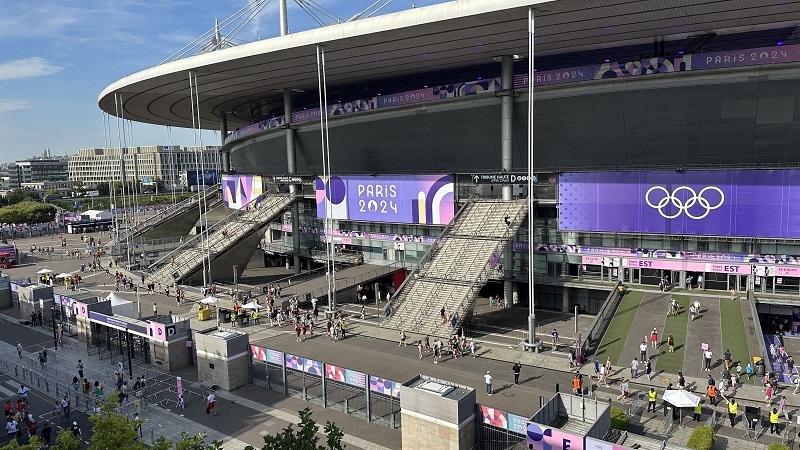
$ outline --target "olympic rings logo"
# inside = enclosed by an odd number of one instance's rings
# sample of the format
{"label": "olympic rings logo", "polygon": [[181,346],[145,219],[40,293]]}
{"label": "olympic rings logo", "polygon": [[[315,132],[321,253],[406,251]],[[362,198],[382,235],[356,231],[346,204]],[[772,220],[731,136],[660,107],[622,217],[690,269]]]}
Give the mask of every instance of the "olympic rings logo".
{"label": "olympic rings logo", "polygon": [[[715,186],[708,186],[697,192],[692,188],[688,186],[680,186],[674,189],[671,193],[663,186],[653,186],[645,193],[645,199],[648,205],[653,208],[658,210],[659,214],[666,219],[673,219],[679,217],[683,212],[688,217],[695,220],[699,220],[705,218],[711,211],[721,207],[724,202],[725,198],[723,191],[719,188]],[[716,205],[712,205],[703,195],[708,191],[716,191],[720,197],[719,201]],[[693,214],[688,210],[697,204],[706,211],[700,215]],[[663,192],[663,196],[655,203],[651,202],[650,195],[654,192]],[[665,214],[665,208],[671,204],[678,210],[673,214]],[[685,202],[676,196],[682,191],[687,191],[689,195]]]}

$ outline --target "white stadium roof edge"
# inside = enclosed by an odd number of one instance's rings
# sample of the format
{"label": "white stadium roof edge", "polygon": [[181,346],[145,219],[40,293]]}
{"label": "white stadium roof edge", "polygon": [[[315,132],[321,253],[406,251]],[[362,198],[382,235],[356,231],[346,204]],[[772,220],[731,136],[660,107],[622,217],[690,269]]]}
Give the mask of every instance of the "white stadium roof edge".
{"label": "white stadium roof edge", "polygon": [[[282,89],[317,90],[316,45],[325,48],[327,82],[329,87],[397,76],[420,74],[451,68],[475,66],[490,63],[496,56],[513,54],[528,57],[528,8],[533,7],[535,14],[535,54],[555,54],[651,42],[656,38],[683,38],[711,32],[744,31],[800,25],[800,0],[789,0],[779,3],[771,0],[578,0],[457,0],[451,2],[407,10],[258,41],[170,62],[129,75],[107,86],[98,97],[99,108],[115,116],[115,93],[121,98],[124,118],[139,122],[185,127],[192,127],[188,70],[197,74],[202,129],[218,128],[221,114],[258,100],[271,101],[280,106]],[[250,124],[239,118],[228,117],[229,130]]]}

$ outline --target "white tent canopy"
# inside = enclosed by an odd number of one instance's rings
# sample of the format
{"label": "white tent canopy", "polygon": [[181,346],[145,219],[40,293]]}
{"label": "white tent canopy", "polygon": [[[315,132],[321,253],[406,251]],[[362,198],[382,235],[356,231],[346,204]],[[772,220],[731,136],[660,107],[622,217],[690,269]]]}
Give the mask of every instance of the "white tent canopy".
{"label": "white tent canopy", "polygon": [[684,390],[666,390],[663,396],[663,401],[671,404],[676,407],[682,408],[687,407],[693,407],[697,406],[700,400],[700,397]]}
{"label": "white tent canopy", "polygon": [[46,274],[53,273],[54,271],[50,269],[46,268],[44,268],[37,271],[37,274]]}
{"label": "white tent canopy", "polygon": [[206,298],[202,300],[201,299],[201,303],[206,304],[215,304],[219,302],[221,300],[220,299],[214,296],[210,296]]}
{"label": "white tent canopy", "polygon": [[242,306],[243,309],[249,309],[256,310],[262,308],[262,306],[258,304],[253,302],[250,302],[243,305]]}
{"label": "white tent canopy", "polygon": [[106,300],[110,300],[113,307],[122,304],[131,303],[131,301],[127,300],[114,292],[110,292],[105,298]]}
{"label": "white tent canopy", "polygon": [[67,278],[72,277],[72,274],[68,273],[61,273],[55,276],[57,277],[54,278]]}

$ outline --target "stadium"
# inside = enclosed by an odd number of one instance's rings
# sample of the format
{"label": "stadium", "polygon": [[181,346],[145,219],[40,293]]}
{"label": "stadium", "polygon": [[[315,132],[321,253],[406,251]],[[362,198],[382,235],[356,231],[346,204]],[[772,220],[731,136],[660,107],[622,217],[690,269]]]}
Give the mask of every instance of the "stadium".
{"label": "stadium", "polygon": [[[603,345],[613,333],[647,333],[652,326],[640,316],[663,311],[646,300],[661,291],[711,291],[747,300],[739,314],[759,325],[742,346],[760,355],[777,327],[796,335],[800,312],[795,300],[800,288],[800,227],[794,219],[797,206],[800,72],[800,2],[735,1],[503,0],[458,0],[272,38],[179,59],[128,76],[104,88],[97,101],[104,112],[147,124],[220,130],[222,137],[222,202],[240,213],[206,232],[208,266],[223,267],[213,280],[228,278],[231,265],[244,267],[254,246],[300,273],[331,261],[385,267],[368,280],[386,285],[390,300],[382,308],[382,326],[445,337],[473,319],[477,299],[498,296],[523,319],[515,325],[532,333],[533,309],[612,316],[619,303],[609,302],[622,284],[646,292],[632,299],[635,317],[593,328],[576,345],[589,353],[604,349],[615,364],[637,353],[637,345]],[[165,282],[208,281],[204,259],[186,249],[200,244],[194,238],[170,254],[148,261],[151,278]],[[686,345],[686,359],[700,357],[700,337]],[[435,318],[441,307],[455,320],[445,324]],[[727,343],[722,335],[711,339],[717,349]],[[315,298],[339,290],[329,284]]]}

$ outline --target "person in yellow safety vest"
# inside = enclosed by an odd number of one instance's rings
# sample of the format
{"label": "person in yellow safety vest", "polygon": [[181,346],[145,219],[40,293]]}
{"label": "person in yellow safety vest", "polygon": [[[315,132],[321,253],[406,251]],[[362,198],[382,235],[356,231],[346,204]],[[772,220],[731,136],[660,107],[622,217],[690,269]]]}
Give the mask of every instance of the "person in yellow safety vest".
{"label": "person in yellow safety vest", "polygon": [[777,408],[773,408],[770,412],[770,433],[774,435],[777,430],[778,432],[778,427],[779,419],[780,415]]}
{"label": "person in yellow safety vest", "polygon": [[700,402],[698,402],[698,404],[694,407],[693,420],[697,422],[699,422],[702,411],[702,407]]}
{"label": "person in yellow safety vest", "polygon": [[259,316],[258,311],[257,309],[253,311],[252,315],[254,322],[255,325],[259,324]]}
{"label": "person in yellow safety vest", "polygon": [[650,391],[648,393],[648,408],[647,412],[649,412],[651,408],[655,414],[656,410],[656,399],[657,395],[656,391],[654,387],[651,387]]}
{"label": "person in yellow safety vest", "polygon": [[728,404],[728,410],[730,422],[730,427],[734,427],[735,422],[735,418],[738,412],[738,405],[735,400],[736,399],[731,398]]}

